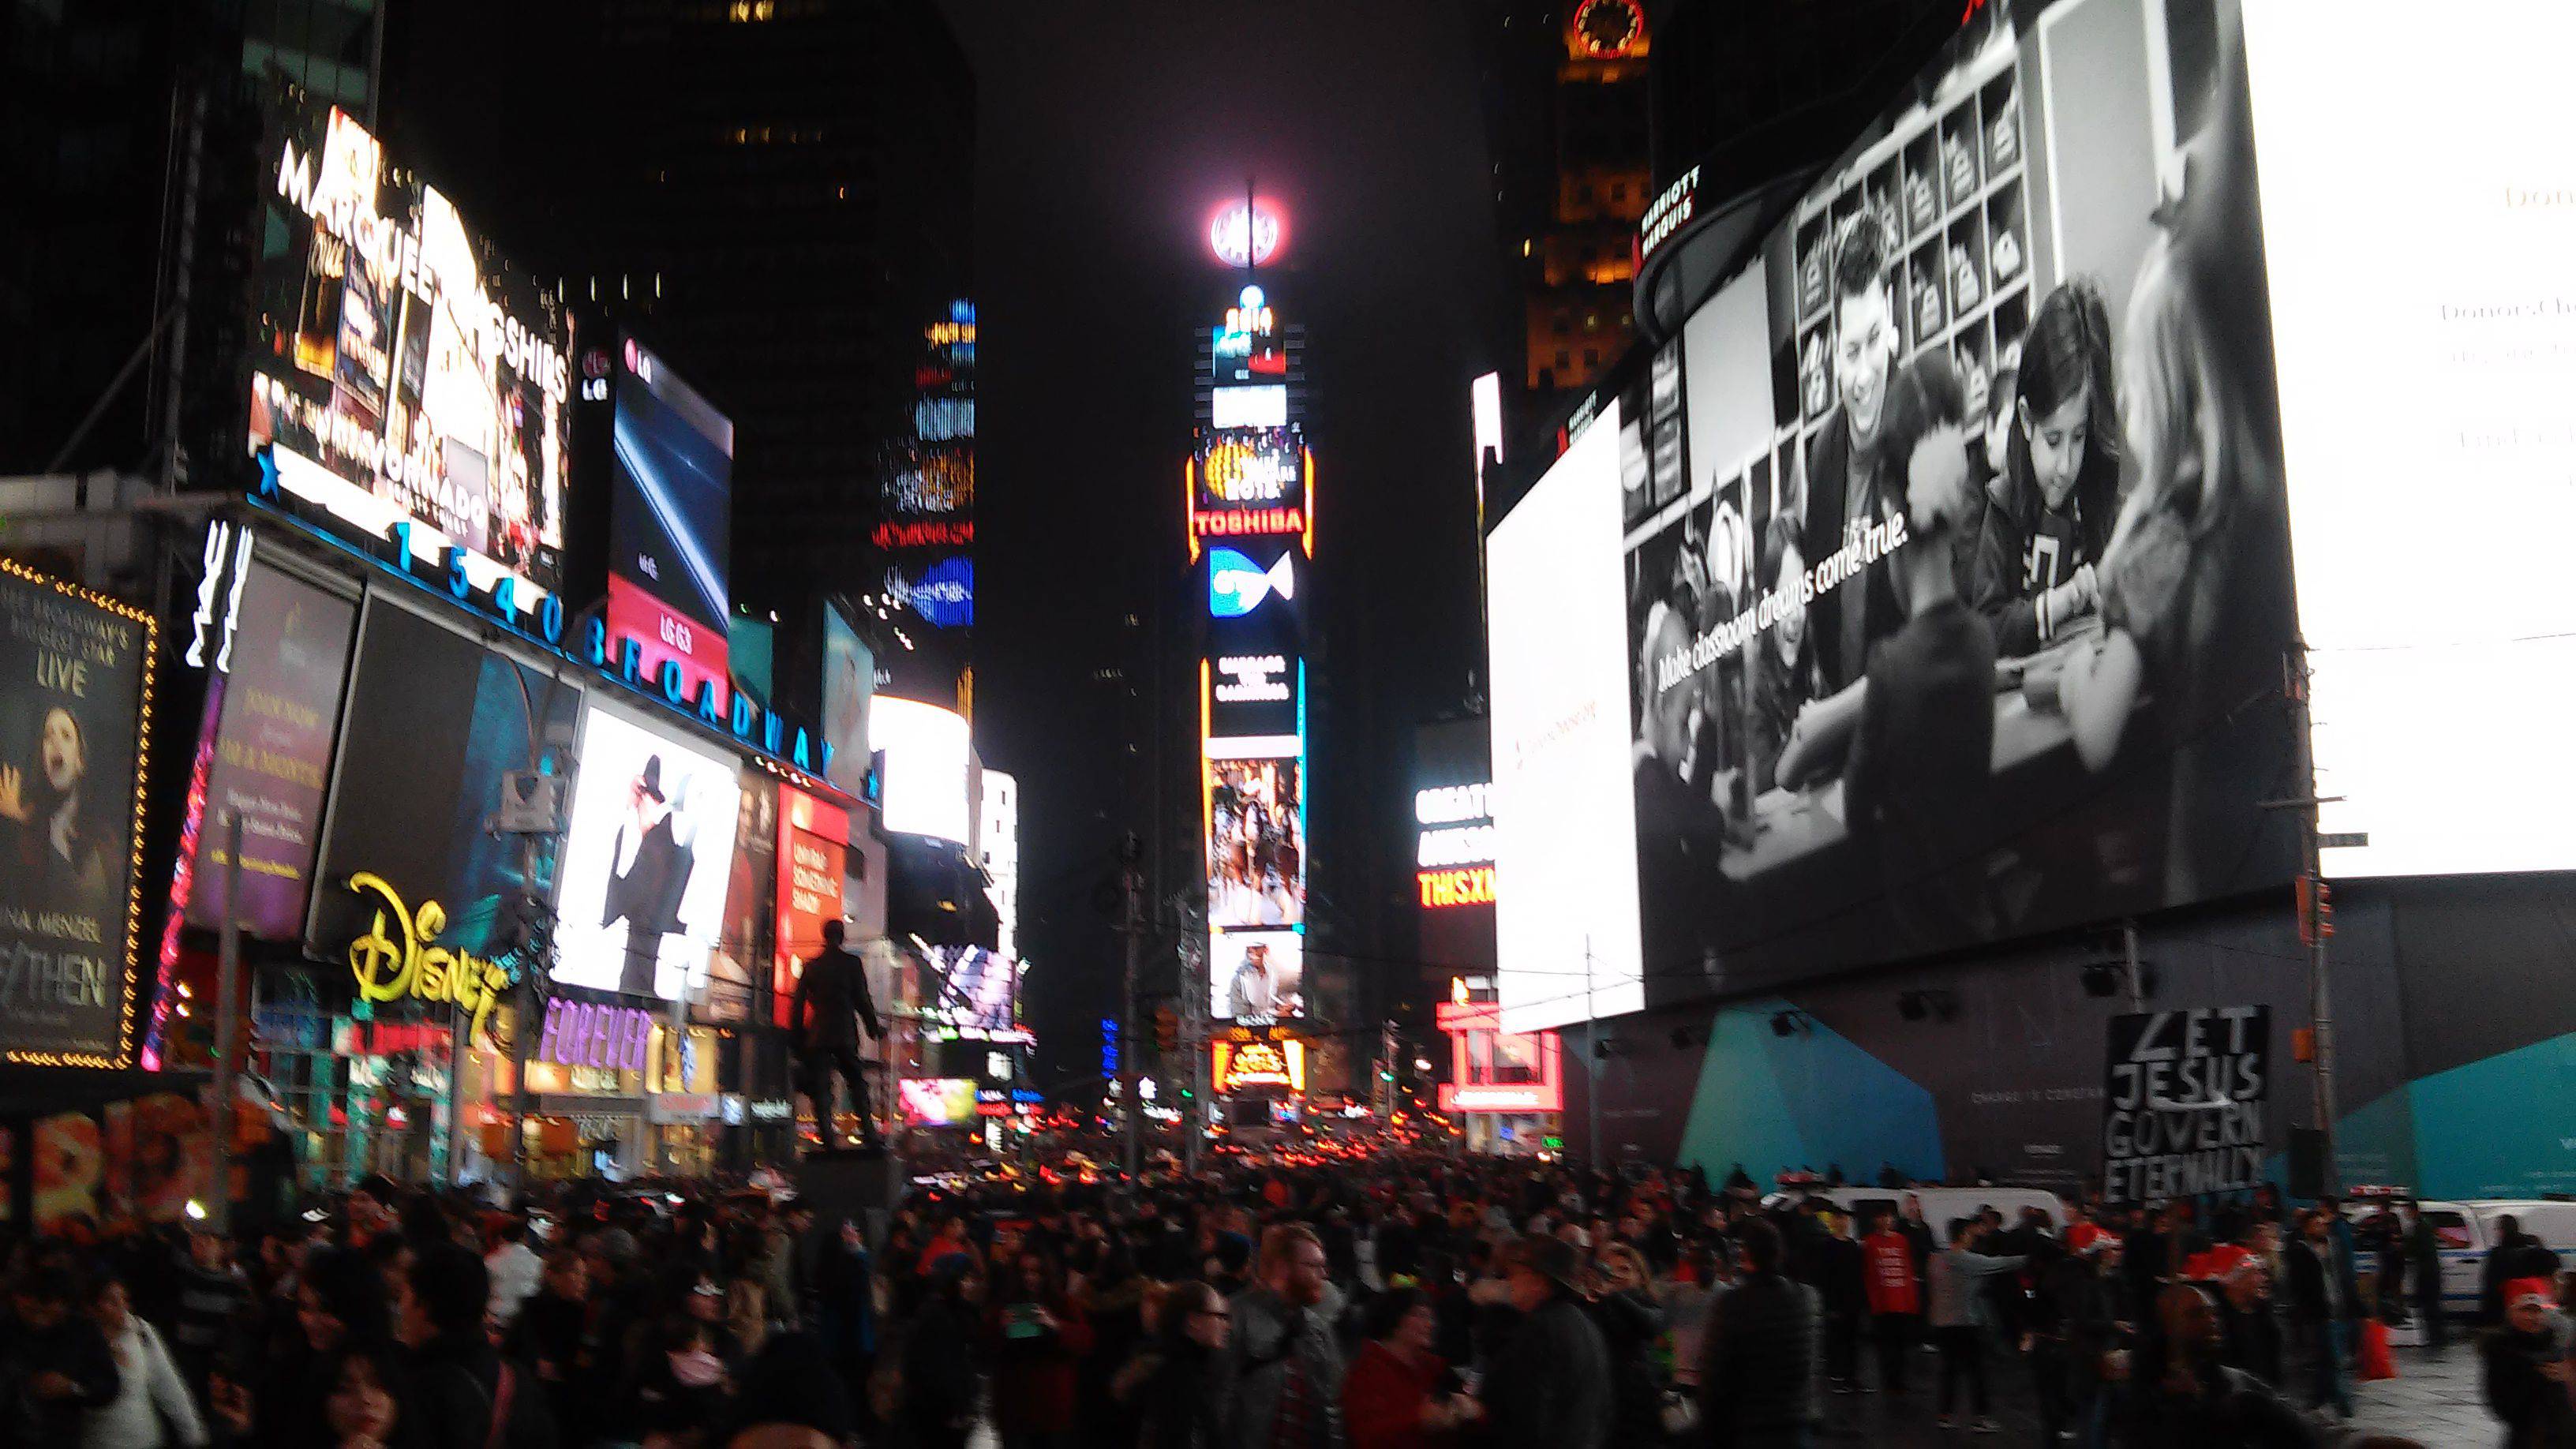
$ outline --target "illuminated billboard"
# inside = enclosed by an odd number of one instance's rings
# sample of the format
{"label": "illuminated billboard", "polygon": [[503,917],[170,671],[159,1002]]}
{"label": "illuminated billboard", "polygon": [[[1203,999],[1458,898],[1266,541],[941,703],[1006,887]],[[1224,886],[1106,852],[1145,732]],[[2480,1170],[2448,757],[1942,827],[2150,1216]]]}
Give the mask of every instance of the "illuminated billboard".
{"label": "illuminated billboard", "polygon": [[670,999],[704,984],[722,920],[738,819],[739,763],[729,755],[643,726],[593,704],[584,710],[578,771],[562,855],[553,978],[563,984]]}
{"label": "illuminated billboard", "polygon": [[824,950],[823,929],[828,922],[847,920],[844,898],[849,826],[848,812],[800,789],[778,786],[775,956],[772,979],[773,1019],[778,1026],[793,1028],[792,997],[805,965]]}
{"label": "illuminated billboard", "polygon": [[1288,388],[1283,384],[1256,384],[1252,385],[1219,385],[1214,388],[1211,403],[1213,426],[1218,429],[1273,429],[1286,427],[1289,423]]}
{"label": "illuminated billboard", "polygon": [[977,1084],[972,1078],[903,1078],[898,1083],[898,1103],[904,1122],[913,1127],[938,1127],[964,1124],[975,1120]]}
{"label": "illuminated billboard", "polygon": [[1638,886],[1622,622],[1625,599],[1620,571],[1619,407],[1613,402],[1489,535],[1493,784],[1501,805],[1495,823],[1497,982],[1506,1021],[1518,1031],[1634,1011],[1643,1005],[1636,909]]}
{"label": "illuminated billboard", "polygon": [[1441,1002],[1435,1007],[1435,1023],[1452,1041],[1452,1079],[1440,1084],[1438,1100],[1442,1111],[1498,1113],[1544,1113],[1564,1110],[1562,1044],[1558,1032],[1548,1031],[1522,1034],[1502,1031],[1500,1011],[1494,1003]]}
{"label": "illuminated billboard", "polygon": [[1286,210],[1271,198],[1237,197],[1220,204],[1207,219],[1206,234],[1209,247],[1216,260],[1230,267],[1261,266],[1269,263],[1281,252],[1287,237]]}
{"label": "illuminated billboard", "polygon": [[609,512],[610,546],[606,619],[611,638],[639,644],[643,676],[659,681],[666,662],[679,668],[685,697],[695,699],[705,683],[727,684],[731,487],[733,432],[732,422],[631,336],[606,357],[614,410],[612,441],[614,491]]}
{"label": "illuminated billboard", "polygon": [[1202,537],[1304,533],[1306,522],[1306,474],[1308,457],[1301,430],[1284,427],[1217,432],[1203,436],[1190,466],[1193,532]]}
{"label": "illuminated billboard", "polygon": [[1493,903],[1495,829],[1492,820],[1490,783],[1425,788],[1416,792],[1417,848],[1417,882],[1420,906],[1431,910]]}
{"label": "illuminated billboard", "polygon": [[356,119],[334,108],[325,118],[282,104],[272,114],[266,245],[256,270],[257,306],[249,397],[248,446],[269,456],[281,497],[372,546],[399,540],[424,565],[444,570],[451,546],[465,586],[509,615],[527,617],[559,583],[567,478],[572,335],[568,315],[544,288],[498,264],[445,195],[400,167]]}
{"label": "illuminated billboard", "polygon": [[1293,927],[1303,924],[1305,911],[1304,802],[1301,787],[1302,762],[1295,758],[1209,760],[1207,768],[1209,924],[1217,930]]}
{"label": "illuminated billboard", "polygon": [[1306,1083],[1305,1045],[1302,1041],[1255,1038],[1246,1040],[1219,1039],[1211,1044],[1212,1080],[1218,1093],[1230,1094],[1250,1089],[1284,1089],[1292,1093],[1303,1093]]}
{"label": "illuminated billboard", "polygon": [[1295,1019],[1306,1014],[1303,974],[1303,934],[1294,930],[1215,931],[1211,936],[1209,957],[1213,1015],[1218,1020],[1256,1024]]}
{"label": "illuminated billboard", "polygon": [[1009,1040],[1019,1036],[1017,1017],[1017,979],[1022,966],[1010,957],[980,946],[933,946],[924,960],[922,1018],[953,1029],[972,1039]]}
{"label": "illuminated billboard", "polygon": [[870,704],[868,724],[872,749],[885,757],[881,790],[881,824],[886,831],[937,837],[965,846],[972,834],[969,782],[971,751],[969,724],[957,711],[894,696],[876,696]]}
{"label": "illuminated billboard", "polygon": [[134,977],[139,945],[141,840],[152,707],[151,665],[158,629],[150,614],[0,559],[0,668],[12,683],[0,693],[0,846],[9,865],[0,872],[0,1055],[15,1064],[125,1069],[136,1057]]}
{"label": "illuminated billboard", "polygon": [[1222,321],[1211,329],[1210,344],[1212,383],[1220,387],[1285,380],[1289,372],[1286,331],[1264,287],[1247,283],[1226,310]]}
{"label": "illuminated billboard", "polygon": [[[2277,808],[2297,717],[2280,696],[2296,633],[2264,250],[2234,6],[2138,10],[2099,0],[1983,10],[1870,133],[1799,200],[1754,261],[1685,320],[1680,344],[1688,446],[1658,424],[1641,437],[1652,491],[1633,493],[1621,557],[1644,1004],[1759,989],[1893,956],[1927,954],[2279,886],[2299,868],[2296,818]],[[2359,458],[2392,459],[2376,419],[2443,416],[2440,387],[2386,378],[2354,356],[2359,327],[2333,345],[2332,521],[2407,512],[2422,477],[2485,474],[2473,457],[2394,466],[2382,504],[2360,491]],[[2262,185],[2362,174],[2299,100],[2308,152],[2263,150]],[[2438,309],[2428,281],[2374,247],[2368,312]],[[2427,555],[2423,529],[2406,523],[2349,562],[2372,609],[2387,611],[2386,558]],[[2312,238],[2272,279],[2353,266],[2332,232],[2301,216],[2289,233]],[[2356,311],[2350,279],[2305,293],[2338,319]],[[2447,351],[2429,338],[2395,346],[2373,327],[2373,351],[2411,359]],[[2340,411],[2364,375],[2387,390],[2363,412]],[[2346,73],[2304,55],[2283,63],[2316,78]],[[2517,633],[2548,626],[2507,603]]]}

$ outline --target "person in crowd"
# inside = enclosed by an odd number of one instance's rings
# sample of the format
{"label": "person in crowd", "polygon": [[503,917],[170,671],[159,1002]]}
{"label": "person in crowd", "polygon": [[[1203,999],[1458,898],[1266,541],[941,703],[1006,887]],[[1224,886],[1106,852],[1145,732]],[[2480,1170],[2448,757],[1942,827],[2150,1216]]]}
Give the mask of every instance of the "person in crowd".
{"label": "person in crowd", "polygon": [[408,1371],[400,1349],[388,1340],[370,1337],[345,1339],[316,1362],[320,1400],[307,1407],[317,1415],[315,1443],[333,1449],[436,1449],[423,1429],[413,1402]]}
{"label": "person in crowd", "polygon": [[1986,1336],[1991,1327],[1983,1284],[1990,1276],[2019,1270],[2026,1260],[2020,1256],[1990,1255],[1977,1251],[1986,1230],[1980,1219],[1957,1219],[1950,1224],[1950,1247],[1934,1257],[1927,1279],[1930,1321],[1941,1361],[1938,1413],[1942,1428],[1957,1427],[1953,1412],[1961,1382],[1965,1382],[1971,1418],[1966,1425],[1973,1433],[1997,1433],[1999,1427],[1991,1416],[1984,1357]]}
{"label": "person in crowd", "polygon": [[513,1357],[533,1372],[535,1391],[546,1397],[558,1425],[573,1426],[593,1422],[597,1387],[587,1259],[575,1249],[562,1246],[547,1259],[537,1292],[523,1307],[512,1332]]}
{"label": "person in crowd", "polygon": [[2156,1306],[2160,1333],[2148,1340],[2148,1351],[2142,1352],[2120,1442],[2129,1449],[2241,1449],[2321,1445],[2324,1441],[2317,1428],[2267,1384],[2221,1363],[2223,1332],[2218,1307],[2206,1291],[2195,1284],[2174,1284],[2162,1290]]}
{"label": "person in crowd", "polygon": [[1908,617],[1871,652],[1859,719],[1844,767],[1844,814],[1856,834],[1873,839],[1891,910],[1910,938],[1929,946],[1991,936],[1996,920],[1984,870],[1994,719],[1996,645],[1991,628],[1960,599],[1951,554],[1954,532],[1972,505],[1961,447],[1965,398],[1946,356],[1929,352],[1901,371],[1887,392],[1877,443],[1884,457],[1880,492],[1904,523],[1908,543],[1890,555]]}
{"label": "person in crowd", "polygon": [[2481,1321],[2490,1326],[2503,1322],[2505,1304],[2502,1285],[2517,1279],[2537,1276],[2555,1278],[2560,1268],[2555,1254],[2538,1237],[2524,1230],[2517,1214],[2501,1214],[2492,1221],[2493,1243],[2481,1263]]}
{"label": "person in crowd", "polygon": [[486,1314],[496,1329],[505,1333],[527,1302],[538,1290],[543,1276],[543,1257],[530,1245],[530,1226],[524,1214],[505,1214],[495,1232],[497,1241],[483,1259],[493,1292]]}
{"label": "person in crowd", "polygon": [[2226,1366],[2248,1374],[2277,1389],[2286,1383],[2281,1322],[2272,1294],[2270,1269],[2263,1260],[2248,1256],[2229,1270],[2220,1287],[2220,1310],[2223,1332],[2221,1360]]}
{"label": "person in crowd", "polygon": [[975,1360],[980,1305],[984,1297],[984,1280],[972,1254],[962,1251],[943,1254],[928,1271],[929,1285],[903,1344],[900,1373],[900,1422],[909,1439],[926,1449],[964,1449],[973,1428],[979,1389]]}
{"label": "person in crowd", "polygon": [[2360,1316],[2358,1291],[2350,1261],[2335,1237],[2324,1209],[2312,1208],[2299,1215],[2297,1237],[2284,1249],[2288,1267],[2288,1310],[2296,1347],[2312,1374],[2307,1404],[2319,1409],[2329,1406],[2347,1420],[2355,1413],[2346,1370],[2351,1325]]}
{"label": "person in crowd", "polygon": [[1649,1443],[1659,1433],[1664,1377],[1660,1357],[1667,1321],[1664,1311],[1652,1294],[1649,1273],[1643,1254],[1627,1242],[1612,1241],[1596,1251],[1592,1306],[1611,1364],[1613,1403],[1613,1444]]}
{"label": "person in crowd", "polygon": [[114,1360],[117,1391],[109,1401],[85,1412],[78,1441],[83,1449],[196,1449],[208,1443],[210,1435],[177,1365],[157,1329],[133,1312],[125,1283],[111,1274],[94,1280],[89,1311]]}
{"label": "person in crowd", "polygon": [[1832,1393],[1846,1395],[1862,1391],[1859,1374],[1860,1336],[1869,1304],[1865,1251],[1851,1235],[1849,1215],[1837,1211],[1824,1214],[1824,1235],[1811,1245],[1812,1275],[1808,1282],[1819,1292],[1823,1313],[1825,1382]]}
{"label": "person in crowd", "polygon": [[1280,1449],[1341,1449],[1346,1441],[1340,1417],[1343,1359],[1327,1316],[1318,1312],[1328,1291],[1327,1260],[1319,1237],[1304,1223],[1281,1223],[1268,1228],[1261,1241],[1258,1282],[1236,1297],[1229,1375],[1234,1384],[1237,1439]]}
{"label": "person in crowd", "polygon": [[1185,1280],[1166,1289],[1149,1316],[1150,1339],[1113,1382],[1113,1393],[1134,1407],[1140,1426],[1138,1449],[1227,1449],[1231,1398],[1229,1346],[1234,1311],[1225,1296],[1204,1280]]}
{"label": "person in crowd", "polygon": [[1497,1449],[1605,1449],[1615,1412],[1612,1369],[1605,1339],[1584,1306],[1581,1255],[1561,1238],[1530,1235],[1515,1242],[1505,1257],[1509,1302],[1520,1317],[1483,1378],[1480,1390],[1489,1426],[1487,1441]]}
{"label": "person in crowd", "polygon": [[245,1328],[252,1306],[251,1283],[233,1260],[232,1242],[224,1235],[198,1223],[187,1234],[188,1261],[178,1274],[169,1346],[192,1393],[203,1399],[209,1373],[228,1343]]}
{"label": "person in crowd", "polygon": [[412,1377],[418,1421],[426,1443],[440,1449],[488,1446],[492,1449],[555,1449],[556,1431],[546,1394],[494,1350],[486,1316],[492,1287],[482,1259],[452,1239],[433,1244],[411,1261],[408,1302],[399,1337],[412,1351]]}
{"label": "person in crowd", "polygon": [[1973,609],[1988,620],[2002,655],[2032,654],[2099,609],[2097,570],[2116,520],[2120,471],[2112,344],[2107,307],[2094,280],[2080,276],[2067,280],[2043,300],[2024,339],[2010,402],[2006,460],[1988,488],[1974,555]]}
{"label": "person in crowd", "polygon": [[1698,1377],[1701,1422],[1715,1444],[1743,1449],[1798,1449],[1807,1444],[1820,1417],[1818,1388],[1822,1356],[1822,1303],[1817,1291],[1784,1275],[1786,1243],[1774,1224],[1759,1218],[1746,1221],[1736,1232],[1743,1279],[1714,1305]]}
{"label": "person in crowd", "polygon": [[1076,1366],[1092,1346],[1090,1325],[1067,1293],[1061,1268],[1047,1250],[1027,1246],[1014,1254],[997,1255],[983,1327],[984,1352],[991,1371],[995,1423],[1004,1449],[1067,1449],[1076,1419]]}
{"label": "person in crowd", "polygon": [[712,1441],[729,1449],[838,1449],[852,1442],[859,1420],[847,1385],[818,1335],[801,1330],[772,1334],[745,1367],[721,1437]]}
{"label": "person in crowd", "polygon": [[2448,1340],[2448,1315],[2443,1282],[2442,1238],[2419,1204],[2408,1204],[2405,1213],[2404,1249],[2410,1286],[2416,1311],[2423,1322],[2426,1346],[2439,1351]]}
{"label": "person in crowd", "polygon": [[1863,1242],[1865,1284],[1871,1323],[1871,1336],[1877,1348],[1881,1390],[1892,1395],[1906,1394],[1906,1357],[1922,1335],[1921,1279],[1910,1238],[1898,1229],[1898,1217],[1881,1212],[1871,1233]]}
{"label": "person in crowd", "polygon": [[2571,1399],[2570,1325],[2558,1309],[2554,1282],[2543,1277],[2510,1279],[2502,1286],[2505,1320],[2480,1336],[2481,1384],[2486,1403],[2506,1427],[2505,1449],[2568,1449],[2576,1444],[2576,1399]]}
{"label": "person in crowd", "polygon": [[1419,1288],[1399,1288],[1376,1296],[1364,1315],[1365,1340],[1344,1381],[1343,1408],[1351,1449],[1440,1449],[1455,1442],[1459,1427],[1472,1421],[1479,1410],[1475,1400],[1456,1389],[1454,1376],[1432,1347],[1436,1319],[1430,1298]]}

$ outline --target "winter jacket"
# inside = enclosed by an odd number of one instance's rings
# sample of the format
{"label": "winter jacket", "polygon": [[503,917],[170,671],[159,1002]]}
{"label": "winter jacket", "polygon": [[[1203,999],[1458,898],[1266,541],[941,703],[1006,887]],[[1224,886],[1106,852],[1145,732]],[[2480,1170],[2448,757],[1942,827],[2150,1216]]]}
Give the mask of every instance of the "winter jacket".
{"label": "winter jacket", "polygon": [[1592,1305],[1597,1327],[1601,1330],[1612,1371],[1613,1415],[1613,1444],[1651,1444],[1659,1434],[1663,1381],[1657,1352],[1666,1324],[1665,1311],[1640,1289],[1603,1296]]}
{"label": "winter jacket", "polygon": [[1930,1323],[1936,1328],[1985,1326],[1988,1322],[1985,1295],[1980,1291],[1985,1280],[1997,1274],[2020,1270],[2026,1259],[2018,1255],[1998,1256],[1982,1254],[1954,1246],[1934,1256],[1928,1275]]}
{"label": "winter jacket", "polygon": [[1091,1330],[1081,1310],[1062,1302],[1046,1306],[1055,1323],[1028,1336],[1012,1336],[1008,1315],[1013,1308],[1025,1310],[1033,1305],[995,1303],[987,1309],[983,1326],[983,1345],[991,1370],[995,1426],[1007,1437],[1067,1434],[1075,1425],[1077,1364],[1092,1346]]}
{"label": "winter jacket", "polygon": [[2552,1334],[2527,1335],[2506,1326],[2488,1331],[2481,1341],[2482,1387],[2489,1408],[2506,1424],[2508,1449],[2569,1449],[2576,1444],[2576,1401],[2571,1401],[2566,1385],[2549,1379],[2541,1373],[2542,1364],[2565,1360]]}
{"label": "winter jacket", "polygon": [[[120,1391],[120,1371],[103,1335],[87,1315],[69,1312],[50,1329],[33,1332],[13,1317],[0,1318],[0,1446],[52,1449],[56,1446],[79,1443],[82,1415],[110,1404]],[[59,1373],[69,1380],[73,1390],[67,1397],[39,1398],[32,1391],[32,1381],[45,1373]]]}
{"label": "winter jacket", "polygon": [[1451,1435],[1434,1435],[1422,1426],[1421,1417],[1437,1388],[1445,1366],[1437,1358],[1418,1362],[1398,1354],[1377,1341],[1363,1344],[1345,1378],[1342,1405],[1351,1449],[1434,1449],[1435,1444],[1446,1443]]}
{"label": "winter jacket", "polygon": [[1141,1419],[1140,1449],[1228,1449],[1227,1416],[1232,1392],[1228,1356],[1188,1342],[1142,1353],[1131,1366],[1140,1385],[1128,1397]]}
{"label": "winter jacket", "polygon": [[2287,1266],[2287,1298],[2291,1319],[2302,1324],[2321,1324],[2330,1318],[2348,1320],[2359,1318],[2359,1296],[2349,1261],[2330,1239],[2322,1254],[2315,1245],[2299,1240],[2284,1249]]}
{"label": "winter jacket", "polygon": [[1230,1442],[1273,1448],[1284,1395],[1293,1372],[1302,1374],[1307,1433],[1304,1445],[1287,1449],[1342,1449],[1345,1439],[1340,1414],[1344,1368],[1341,1353],[1324,1315],[1289,1304],[1268,1287],[1253,1287],[1235,1297],[1230,1372],[1235,1388]]}
{"label": "winter jacket", "polygon": [[2317,1431],[2278,1391],[2236,1370],[2212,1367],[2200,1375],[2199,1392],[2178,1396],[2159,1378],[2130,1397],[2125,1436],[2116,1440],[2130,1449],[2211,1449],[2215,1446],[2244,1446],[2248,1449],[2305,1449],[2319,1442]]}
{"label": "winter jacket", "polygon": [[208,1443],[209,1433],[159,1333],[147,1321],[128,1315],[125,1330],[108,1341],[119,1373],[119,1390],[109,1403],[86,1413],[79,1442],[83,1449],[158,1449],[162,1446],[200,1446]]}
{"label": "winter jacket", "polygon": [[484,1449],[496,1443],[506,1449],[555,1449],[558,1440],[548,1398],[530,1371],[514,1363],[507,1369],[510,1379],[505,1431],[496,1438],[493,1431],[502,1414],[504,1361],[481,1334],[466,1337],[437,1336],[419,1349],[413,1365],[414,1393],[411,1405],[433,1449]]}
{"label": "winter jacket", "polygon": [[1815,1290],[1774,1272],[1752,1275],[1714,1303],[1706,1332],[1699,1386],[1702,1422],[1721,1444],[1734,1437],[1800,1429],[1817,1421],[1822,1314],[1821,1301]]}
{"label": "winter jacket", "polygon": [[1488,1449],[1606,1449],[1614,1414],[1612,1370],[1606,1341],[1580,1301],[1562,1290],[1524,1318],[1503,1347],[1482,1385],[1490,1430]]}

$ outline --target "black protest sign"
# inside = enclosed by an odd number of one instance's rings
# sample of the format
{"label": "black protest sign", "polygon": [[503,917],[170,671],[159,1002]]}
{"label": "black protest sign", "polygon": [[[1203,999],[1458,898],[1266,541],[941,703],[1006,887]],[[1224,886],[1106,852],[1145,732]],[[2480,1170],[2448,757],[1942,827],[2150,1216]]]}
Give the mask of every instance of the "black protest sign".
{"label": "black protest sign", "polygon": [[2259,1181],[2266,1150],[2265,1116],[2271,1079],[2269,1006],[2242,1006],[2120,1014],[2108,1022],[2103,1133],[2103,1198],[2106,1203],[2146,1203],[2250,1188]]}

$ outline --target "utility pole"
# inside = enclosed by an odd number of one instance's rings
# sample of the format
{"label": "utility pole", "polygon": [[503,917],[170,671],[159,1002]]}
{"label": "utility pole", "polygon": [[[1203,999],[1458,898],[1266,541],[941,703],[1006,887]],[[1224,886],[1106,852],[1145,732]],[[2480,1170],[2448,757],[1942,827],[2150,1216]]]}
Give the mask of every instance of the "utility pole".
{"label": "utility pole", "polygon": [[1205,936],[1185,931],[1179,947],[1184,1051],[1188,1054],[1181,1080],[1186,1084],[1180,1103],[1184,1171],[1194,1178],[1200,1168],[1210,1087],[1205,1077],[1210,1060],[1210,988],[1206,978]]}
{"label": "utility pole", "polygon": [[1140,867],[1142,842],[1132,830],[1123,837],[1120,854],[1124,948],[1124,979],[1120,1063],[1120,1102],[1123,1124],[1123,1166],[1132,1185],[1141,1169],[1141,1104],[1139,1100],[1137,1009],[1143,940],[1143,875]]}
{"label": "utility pole", "polygon": [[2319,813],[2323,804],[2339,802],[2341,796],[2320,796],[2316,789],[2307,651],[2303,638],[2293,641],[2290,652],[2283,656],[2284,692],[2292,709],[2300,795],[2289,799],[2260,802],[2263,809],[2296,809],[2301,821],[2301,874],[2295,895],[2301,941],[2309,948],[2308,988],[2313,1050],[2312,1105],[2321,1147],[2320,1178],[2324,1193],[2338,1193],[2333,1055],[2327,941],[2331,934],[2326,884],[2322,876]]}
{"label": "utility pole", "polygon": [[238,1053],[236,1038],[240,1035],[237,1002],[240,985],[240,934],[237,920],[242,823],[238,811],[223,810],[224,865],[221,877],[218,973],[211,1128],[213,1141],[213,1176],[209,1222],[217,1233],[230,1231],[230,1178]]}
{"label": "utility pole", "polygon": [[1602,1060],[1597,1039],[1598,1025],[1594,1002],[1594,959],[1591,939],[1587,933],[1584,945],[1585,996],[1586,1002],[1586,1052],[1591,1064],[1586,1069],[1586,1093],[1588,1122],[1587,1157],[1591,1172],[1597,1175],[1601,1166],[1600,1107]]}

